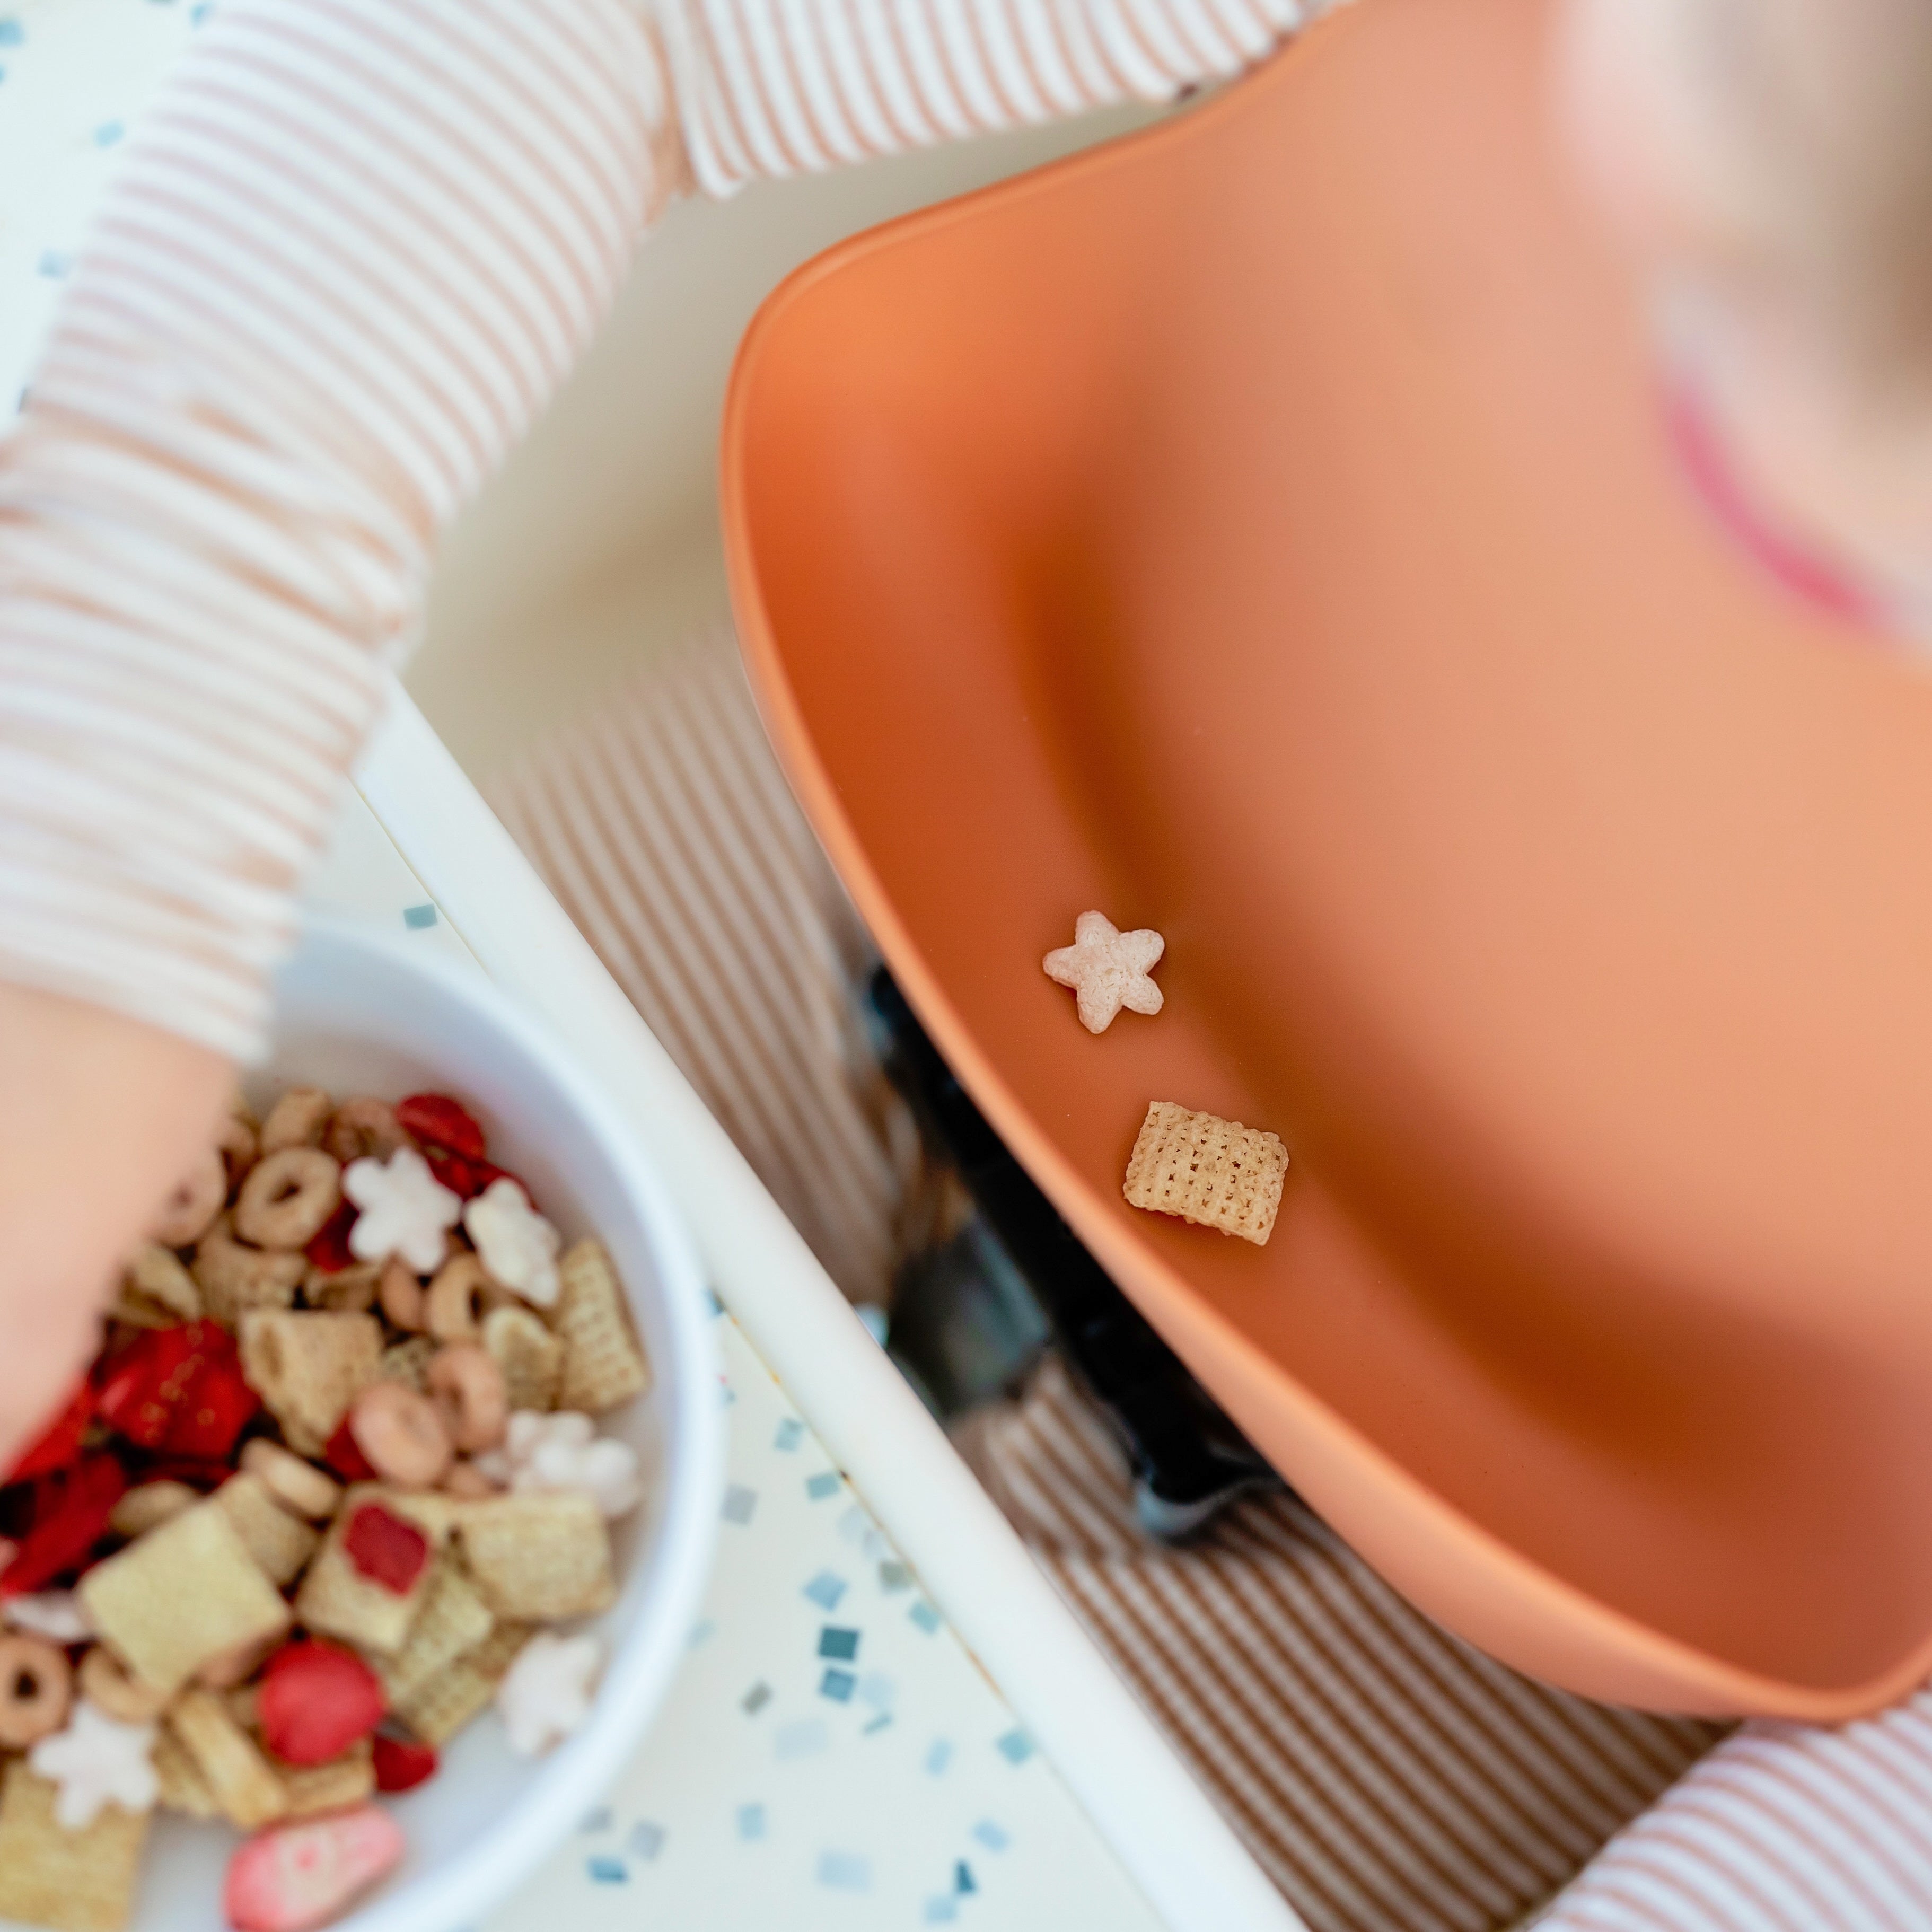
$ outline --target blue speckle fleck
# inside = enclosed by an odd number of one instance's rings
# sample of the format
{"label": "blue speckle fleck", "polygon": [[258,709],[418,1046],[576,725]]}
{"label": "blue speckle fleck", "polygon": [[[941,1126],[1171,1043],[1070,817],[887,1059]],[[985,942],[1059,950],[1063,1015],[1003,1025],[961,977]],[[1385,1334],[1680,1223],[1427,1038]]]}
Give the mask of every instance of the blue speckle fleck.
{"label": "blue speckle fleck", "polygon": [[18,46],[25,40],[25,32],[21,22],[16,18],[0,19],[0,46]]}
{"label": "blue speckle fleck", "polygon": [[996,1740],[996,1748],[1010,1763],[1018,1766],[1027,1761],[1033,1754],[1035,1748],[1032,1740],[1023,1730],[1016,1728]]}
{"label": "blue speckle fleck", "polygon": [[951,1923],[958,1917],[956,1900],[951,1894],[930,1897],[926,1902],[923,1912],[924,1922],[928,1924]]}
{"label": "blue speckle fleck", "polygon": [[964,1860],[956,1862],[954,1888],[956,1893],[963,1895],[974,1893],[978,1888],[968,1866]]}
{"label": "blue speckle fleck", "polygon": [[434,904],[424,903],[404,908],[402,915],[406,927],[412,930],[425,929],[434,926],[439,922],[437,909]]}
{"label": "blue speckle fleck", "polygon": [[733,1484],[728,1488],[722,1508],[721,1514],[724,1520],[741,1526],[748,1524],[752,1520],[758,1499],[756,1492],[742,1485]]}
{"label": "blue speckle fleck", "polygon": [[586,1814],[580,1823],[579,1830],[585,1833],[593,1833],[609,1829],[613,1822],[614,1816],[611,1807],[606,1805],[596,1808]]}
{"label": "blue speckle fleck", "polygon": [[851,1698],[857,1681],[853,1673],[834,1667],[829,1667],[823,1672],[819,1685],[820,1695],[840,1702],[849,1702]]}
{"label": "blue speckle fleck", "polygon": [[922,1600],[914,1603],[908,1612],[910,1620],[928,1634],[936,1633],[940,1627],[942,1620],[935,1608],[928,1602]]}
{"label": "blue speckle fleck", "polygon": [[647,1861],[654,1860],[662,1849],[666,1834],[664,1828],[652,1821],[640,1820],[633,1827],[627,1839],[628,1847],[639,1857]]}
{"label": "blue speckle fleck", "polygon": [[740,1806],[736,1814],[737,1832],[740,1839],[748,1841],[762,1840],[767,1834],[767,1823],[765,1808],[762,1804],[752,1803]]}
{"label": "blue speckle fleck", "polygon": [[778,1731],[775,1741],[776,1754],[780,1761],[790,1761],[817,1754],[826,1748],[830,1741],[826,1724],[818,1719],[806,1719],[790,1723]]}
{"label": "blue speckle fleck", "polygon": [[830,1888],[856,1892],[868,1892],[871,1882],[870,1861],[860,1855],[827,1850],[820,1852],[818,1864],[818,1882]]}
{"label": "blue speckle fleck", "polygon": [[996,1852],[1004,1850],[1010,1842],[1010,1834],[1002,1828],[992,1820],[982,1820],[974,1827],[972,1834],[977,1841],[988,1850]]}
{"label": "blue speckle fleck", "polygon": [[807,1496],[814,1500],[822,1500],[838,1493],[841,1486],[840,1478],[835,1472],[821,1472],[808,1478],[805,1485]]}
{"label": "blue speckle fleck", "polygon": [[924,1768],[928,1774],[937,1777],[943,1774],[950,1766],[953,1754],[953,1747],[948,1740],[940,1738],[935,1739],[929,1748],[924,1761]]}
{"label": "blue speckle fleck", "polygon": [[65,278],[71,270],[72,258],[68,255],[56,250],[43,250],[37,266],[38,274],[45,278],[58,280]]}
{"label": "blue speckle fleck", "polygon": [[850,1662],[856,1657],[862,1633],[855,1629],[828,1625],[821,1630],[817,1654],[821,1658],[842,1662]]}
{"label": "blue speckle fleck", "polygon": [[879,1582],[882,1591],[891,1593],[910,1587],[913,1580],[913,1574],[909,1566],[902,1561],[887,1559],[880,1562],[878,1566]]}
{"label": "blue speckle fleck", "polygon": [[830,1570],[823,1570],[814,1577],[803,1588],[802,1593],[808,1599],[828,1612],[835,1610],[845,1593],[847,1586],[842,1580]]}
{"label": "blue speckle fleck", "polygon": [[706,1304],[712,1316],[716,1317],[724,1314],[724,1305],[714,1288],[707,1287],[704,1292]]}
{"label": "blue speckle fleck", "polygon": [[95,146],[99,148],[106,148],[116,145],[124,138],[125,130],[124,124],[118,120],[110,120],[97,127],[92,137]]}
{"label": "blue speckle fleck", "polygon": [[762,1680],[754,1684],[741,1699],[741,1706],[748,1715],[754,1715],[772,1700],[773,1694],[769,1685]]}
{"label": "blue speckle fleck", "polygon": [[604,1885],[620,1884],[628,1882],[628,1870],[622,1859],[599,1856],[586,1859],[586,1868],[588,1876],[594,1882]]}

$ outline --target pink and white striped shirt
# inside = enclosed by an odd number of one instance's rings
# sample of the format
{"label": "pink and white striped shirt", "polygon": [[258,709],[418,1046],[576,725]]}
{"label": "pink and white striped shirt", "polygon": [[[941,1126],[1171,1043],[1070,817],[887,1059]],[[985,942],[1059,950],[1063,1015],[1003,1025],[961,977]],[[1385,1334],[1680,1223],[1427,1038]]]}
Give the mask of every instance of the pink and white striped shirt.
{"label": "pink and white striped shirt", "polygon": [[382,671],[413,639],[437,534],[530,426],[598,325],[640,236],[671,199],[694,184],[707,193],[1136,97],[1161,99],[1252,62],[1298,22],[1297,0],[674,0],[652,13],[608,0],[226,0],[148,113],[81,262],[19,424],[0,447],[0,976],[89,998],[243,1058],[262,1040],[266,974],[290,939],[292,897],[379,703]]}

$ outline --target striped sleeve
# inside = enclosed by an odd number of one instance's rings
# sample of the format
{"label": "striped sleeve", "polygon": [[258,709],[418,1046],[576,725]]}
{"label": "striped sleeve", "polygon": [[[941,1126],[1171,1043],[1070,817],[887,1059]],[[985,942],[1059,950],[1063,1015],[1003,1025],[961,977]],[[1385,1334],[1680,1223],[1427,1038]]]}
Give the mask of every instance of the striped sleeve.
{"label": "striped sleeve", "polygon": [[94,999],[241,1057],[260,1046],[267,971],[289,941],[294,892],[378,704],[381,672],[414,635],[434,538],[536,416],[603,315],[639,231],[688,176],[719,194],[743,183],[1127,99],[1168,98],[1261,56],[1300,16],[1297,0],[667,0],[655,14],[611,0],[224,0],[144,120],[73,283],[21,419],[0,448],[0,976]]}
{"label": "striped sleeve", "polygon": [[1266,54],[1328,0],[669,0],[661,16],[684,136],[697,182],[709,194],[726,195],[753,178],[808,172],[1127,101],[1169,100],[1202,83],[1233,76]]}
{"label": "striped sleeve", "polygon": [[1660,1802],[1622,1832],[1537,1922],[1540,1932],[1903,1932],[1932,1924],[1932,1690],[1877,1717],[1836,1730],[1761,1723],[1741,1730],[1694,1768]]}
{"label": "striped sleeve", "polygon": [[374,716],[382,667],[413,635],[435,535],[538,415],[606,310],[640,229],[682,178],[655,33],[620,0],[224,0],[142,122],[74,279],[20,421],[0,448],[0,975],[104,1003],[242,1057],[261,1040],[266,973],[289,938],[293,886],[325,834],[343,776]]}

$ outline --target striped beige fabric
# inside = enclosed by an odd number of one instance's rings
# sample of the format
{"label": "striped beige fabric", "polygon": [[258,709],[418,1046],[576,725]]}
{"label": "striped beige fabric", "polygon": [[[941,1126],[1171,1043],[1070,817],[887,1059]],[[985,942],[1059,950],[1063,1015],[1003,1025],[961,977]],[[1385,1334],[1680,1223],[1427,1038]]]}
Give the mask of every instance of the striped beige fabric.
{"label": "striped beige fabric", "polygon": [[886,1300],[905,1177],[916,1155],[910,1124],[855,1031],[851,994],[868,955],[863,934],[771,756],[728,628],[671,651],[574,724],[536,744],[485,789],[494,807],[633,1002],[843,1290],[855,1300]]}
{"label": "striped beige fabric", "polygon": [[684,0],[661,14],[686,146],[697,179],[708,193],[726,194],[752,178],[810,171],[1138,98],[1159,101],[1249,67],[1327,2],[1300,0],[826,0],[816,5],[772,0]]}
{"label": "striped beige fabric", "polygon": [[1932,1922],[1932,1693],[1876,1718],[1833,1731],[1780,1724],[1750,1725],[1702,1762],[1661,1804],[1620,1835],[1539,1923],[1543,1932],[1921,1932]]}
{"label": "striped beige fabric", "polygon": [[1128,1468],[1118,1444],[1056,1360],[1048,1360],[1021,1402],[971,1418],[957,1434],[962,1450],[1070,1604],[1196,1768],[1312,1932],[1484,1932],[1514,1924],[1562,1884],[1622,1824],[1642,1810],[1722,1734],[1718,1726],[1600,1707],[1523,1679],[1449,1636],[1406,1604],[1296,1501],[1276,1496],[1238,1504],[1202,1542],[1177,1551],[1150,1544],[1134,1524]]}

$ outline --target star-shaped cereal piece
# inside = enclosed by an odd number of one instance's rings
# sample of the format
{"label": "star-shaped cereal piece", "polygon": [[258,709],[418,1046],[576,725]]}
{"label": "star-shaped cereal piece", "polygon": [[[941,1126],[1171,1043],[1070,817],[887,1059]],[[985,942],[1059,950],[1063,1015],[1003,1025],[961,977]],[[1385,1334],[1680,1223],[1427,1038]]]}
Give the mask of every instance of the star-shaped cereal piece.
{"label": "star-shaped cereal piece", "polygon": [[559,1229],[536,1210],[520,1184],[506,1175],[496,1179],[463,1208],[463,1222],[490,1278],[537,1306],[548,1307],[555,1305],[562,1289],[557,1258],[562,1241]]}
{"label": "star-shaped cereal piece", "polygon": [[489,1478],[517,1493],[556,1493],[577,1489],[590,1493],[607,1520],[621,1516],[640,1502],[643,1492],[639,1457],[630,1444],[615,1438],[597,1438],[591,1417],[577,1411],[550,1413],[519,1410],[510,1416],[502,1447],[476,1458],[478,1467]]}
{"label": "star-shaped cereal piece", "polygon": [[1150,1016],[1160,1012],[1164,1001],[1161,989],[1149,976],[1165,950],[1162,935],[1150,928],[1121,932],[1101,912],[1089,910],[1076,920],[1075,944],[1048,952],[1042,963],[1046,974],[1058,983],[1076,990],[1078,1017],[1090,1033],[1104,1032],[1121,1008]]}
{"label": "star-shaped cereal piece", "polygon": [[596,1637],[586,1634],[566,1637],[540,1631],[524,1646],[496,1689],[496,1700],[512,1748],[524,1756],[536,1756],[572,1733],[589,1714],[593,1679],[602,1661],[602,1646]]}
{"label": "star-shaped cereal piece", "polygon": [[421,1275],[433,1273],[446,1258],[448,1232],[461,1216],[464,1205],[459,1196],[436,1180],[423,1156],[412,1146],[398,1148],[386,1162],[369,1156],[351,1162],[341,1174],[342,1191],[361,1211],[349,1230],[348,1244],[355,1258],[366,1262],[381,1262],[395,1254]]}
{"label": "star-shaped cereal piece", "polygon": [[85,1641],[94,1633],[78,1597],[71,1591],[51,1591],[44,1592],[20,1594],[0,1601],[0,1623],[62,1646]]}
{"label": "star-shaped cereal piece", "polygon": [[154,1723],[128,1724],[112,1718],[92,1702],[82,1700],[76,1705],[67,1727],[38,1742],[28,1754],[32,1772],[58,1786],[55,1820],[66,1831],[87,1829],[110,1801],[133,1814],[151,1810],[158,1794],[158,1780],[151,1759],[158,1729]]}

